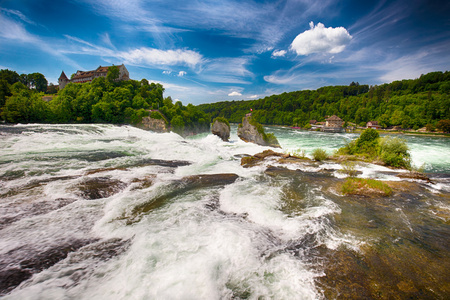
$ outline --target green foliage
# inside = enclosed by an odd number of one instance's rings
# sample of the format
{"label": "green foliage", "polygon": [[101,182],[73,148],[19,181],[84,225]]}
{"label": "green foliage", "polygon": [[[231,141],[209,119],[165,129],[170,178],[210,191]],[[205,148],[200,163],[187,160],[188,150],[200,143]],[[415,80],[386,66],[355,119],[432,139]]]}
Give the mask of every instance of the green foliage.
{"label": "green foliage", "polygon": [[351,177],[347,178],[343,185],[341,190],[343,194],[347,195],[350,194],[368,196],[377,195],[388,196],[392,194],[392,189],[388,185],[383,182],[376,180],[372,179],[358,178]]}
{"label": "green foliage", "polygon": [[396,138],[383,138],[380,142],[380,152],[379,154],[380,158],[386,165],[398,168],[410,168],[411,164],[409,149],[404,139]]}
{"label": "green foliage", "polygon": [[380,159],[385,165],[397,168],[410,168],[411,164],[409,150],[405,140],[398,138],[393,138],[389,137],[380,139],[377,131],[373,129],[366,129],[357,140],[352,141],[340,149],[335,153],[338,155],[352,155],[363,156],[367,159],[372,160]]}
{"label": "green foliage", "polygon": [[326,151],[324,149],[320,148],[316,148],[312,153],[313,157],[314,160],[318,161],[322,161],[328,159],[328,155]]}
{"label": "green foliage", "polygon": [[305,151],[299,148],[295,150],[289,152],[290,155],[298,158],[305,158],[306,156],[306,155]]}
{"label": "green foliage", "polygon": [[226,118],[222,117],[218,116],[220,117],[216,117],[213,121],[213,123],[216,121],[218,121],[226,124],[230,130],[230,125],[228,120]]}
{"label": "green foliage", "polygon": [[[20,76],[15,72],[7,70],[0,70],[0,104],[2,108],[2,117],[5,121],[15,123],[41,122],[46,123],[86,123],[95,122],[121,124],[129,122],[133,124],[141,122],[143,117],[148,116],[150,108],[159,109],[159,112],[152,112],[152,118],[163,119],[169,125],[167,119],[172,120],[174,130],[181,133],[194,133],[209,130],[209,117],[203,112],[191,104],[184,107],[180,101],[174,105],[170,97],[163,98],[164,89],[161,84],[151,83],[144,79],[140,81],[131,80],[125,81],[116,81],[118,68],[110,66],[107,78],[101,77],[95,79],[91,82],[81,84],[75,83],[70,83],[49,102],[42,101],[43,94],[36,92],[41,89],[39,81],[43,78],[40,73],[36,73]],[[23,82],[29,85],[28,88]]]}
{"label": "green foliage", "polygon": [[445,119],[447,120],[441,120],[437,123],[436,128],[439,130],[443,132],[448,133],[450,132],[450,119]]}
{"label": "green foliage", "polygon": [[150,117],[154,119],[163,119],[163,116],[157,111],[153,111],[150,113]]}
{"label": "green foliage", "polygon": [[258,100],[221,102],[198,105],[200,109],[210,115],[211,119],[220,115],[226,118],[231,122],[240,122],[243,116],[252,108],[252,118],[261,124],[274,125],[293,125],[306,124],[311,120],[324,121],[325,116],[334,114],[342,116],[344,121],[359,124],[364,124],[368,121],[378,121],[382,127],[399,126],[406,128],[420,128],[428,124],[434,124],[443,119],[450,119],[450,72],[435,72],[424,75],[414,80],[403,80],[377,86],[372,86],[356,84],[349,86],[333,86],[323,87],[313,91],[305,90],[269,96]]}
{"label": "green foliage", "polygon": [[351,177],[352,177],[356,176],[358,172],[357,173],[356,167],[356,163],[352,161],[347,161],[342,163],[342,168],[340,171],[340,172],[345,174]]}
{"label": "green foliage", "polygon": [[371,156],[375,156],[377,154],[378,144],[379,134],[375,129],[369,128],[367,129],[361,133],[360,137],[356,140],[356,154],[367,154]]}
{"label": "green foliage", "polygon": [[119,68],[116,66],[112,66],[108,68],[107,76],[106,77],[107,81],[112,82],[116,81],[119,78],[120,72]]}

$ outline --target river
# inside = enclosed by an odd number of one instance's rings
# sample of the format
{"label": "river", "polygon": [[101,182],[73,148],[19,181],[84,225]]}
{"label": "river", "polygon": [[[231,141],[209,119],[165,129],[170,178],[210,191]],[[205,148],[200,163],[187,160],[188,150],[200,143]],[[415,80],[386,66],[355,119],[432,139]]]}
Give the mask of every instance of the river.
{"label": "river", "polygon": [[[217,137],[207,133],[185,138],[173,133],[154,133],[129,126],[95,125],[31,125],[0,126],[0,295],[5,299],[338,299],[356,298],[377,299],[449,299],[450,292],[450,138],[406,136],[413,163],[424,168],[432,180],[431,183],[401,179],[390,169],[368,164],[357,165],[361,177],[370,177],[397,182],[398,188],[391,197],[371,198],[341,196],[337,187],[343,178],[336,163],[328,162],[318,165],[284,165],[273,159],[251,168],[242,168],[240,158],[269,149],[241,141],[236,134],[236,126],[232,126],[231,142],[223,142]],[[359,135],[310,132],[267,126],[266,131],[274,132],[285,152],[303,149],[310,156],[313,149],[321,147],[330,153]],[[269,165],[279,171],[266,172]]]}

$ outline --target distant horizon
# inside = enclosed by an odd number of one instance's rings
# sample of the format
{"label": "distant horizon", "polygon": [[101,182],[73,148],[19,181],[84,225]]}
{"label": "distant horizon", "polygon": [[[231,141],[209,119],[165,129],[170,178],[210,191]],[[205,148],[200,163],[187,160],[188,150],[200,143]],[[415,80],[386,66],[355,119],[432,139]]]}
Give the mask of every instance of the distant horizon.
{"label": "distant horizon", "polygon": [[179,2],[174,0],[160,1],[127,0],[109,1],[105,0],[49,1],[18,0],[1,2],[0,11],[0,68],[27,74],[37,72],[42,73],[50,83],[58,85],[58,78],[63,70],[69,76],[79,70],[93,70],[99,66],[126,65],[132,79],[139,80],[143,78],[164,85],[166,95],[185,104],[190,103],[195,105],[223,101],[260,99],[271,95],[304,90],[315,90],[325,86],[348,85],[352,82],[370,85],[379,85],[399,80],[415,79],[430,72],[450,70],[450,5],[448,1],[404,0],[386,1],[340,1],[284,0],[276,1],[246,0],[242,1],[226,0],[219,2],[208,0]]}

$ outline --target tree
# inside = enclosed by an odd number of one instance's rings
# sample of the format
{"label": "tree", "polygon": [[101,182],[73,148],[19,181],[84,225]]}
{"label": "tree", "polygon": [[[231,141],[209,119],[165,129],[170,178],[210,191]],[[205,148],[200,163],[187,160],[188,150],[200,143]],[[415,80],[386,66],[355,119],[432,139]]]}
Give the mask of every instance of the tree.
{"label": "tree", "polygon": [[437,129],[446,133],[449,133],[450,131],[450,120],[441,120],[437,123],[436,127]]}
{"label": "tree", "polygon": [[116,81],[119,78],[120,72],[119,68],[116,66],[112,66],[108,68],[107,76],[106,77],[107,81],[112,82]]}
{"label": "tree", "polygon": [[40,92],[44,92],[47,90],[48,82],[43,74],[39,73],[31,73],[33,74],[29,74],[28,77],[29,88],[33,89],[33,88]]}
{"label": "tree", "polygon": [[11,85],[19,81],[20,79],[20,77],[17,72],[6,69],[2,69],[1,71],[0,69],[0,80],[5,80],[7,81],[9,85]]}

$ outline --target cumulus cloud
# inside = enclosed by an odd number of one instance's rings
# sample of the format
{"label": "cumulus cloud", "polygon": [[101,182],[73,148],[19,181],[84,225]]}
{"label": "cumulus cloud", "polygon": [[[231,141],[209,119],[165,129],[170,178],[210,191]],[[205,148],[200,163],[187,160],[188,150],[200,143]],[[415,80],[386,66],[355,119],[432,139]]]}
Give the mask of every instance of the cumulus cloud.
{"label": "cumulus cloud", "polygon": [[314,53],[338,53],[343,51],[346,46],[350,41],[352,37],[344,27],[340,27],[334,28],[330,27],[326,28],[321,22],[316,25],[312,22],[310,22],[310,29],[298,35],[291,44],[290,49],[294,51],[299,55],[306,55]]}
{"label": "cumulus cloud", "polygon": [[190,50],[179,49],[175,50],[163,50],[151,48],[143,47],[142,48],[136,49],[126,52],[120,52],[119,56],[127,63],[135,65],[137,64],[160,65],[187,65],[191,67],[194,67],[199,64],[203,61],[202,55],[197,52]]}
{"label": "cumulus cloud", "polygon": [[227,95],[231,97],[236,96],[242,96],[242,94],[236,91],[234,91],[230,93]]}
{"label": "cumulus cloud", "polygon": [[162,73],[166,75],[170,75],[172,72],[168,70],[164,70]]}
{"label": "cumulus cloud", "polygon": [[247,97],[249,99],[254,99],[258,98],[258,95],[252,95]]}
{"label": "cumulus cloud", "polygon": [[178,74],[179,77],[182,77],[186,75],[187,73],[184,71],[180,71]]}
{"label": "cumulus cloud", "polygon": [[274,52],[273,50],[272,56],[277,57],[281,57],[286,55],[287,51],[285,50],[275,50]]}

